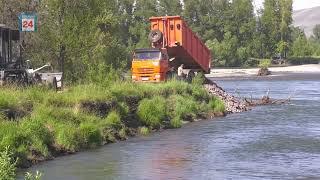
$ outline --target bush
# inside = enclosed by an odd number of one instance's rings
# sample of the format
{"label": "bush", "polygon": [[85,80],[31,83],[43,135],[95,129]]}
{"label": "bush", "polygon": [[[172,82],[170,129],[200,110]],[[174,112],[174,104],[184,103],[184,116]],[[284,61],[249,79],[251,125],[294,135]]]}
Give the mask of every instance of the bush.
{"label": "bush", "polygon": [[290,63],[292,65],[296,65],[311,64],[316,64],[320,63],[320,57],[291,57],[288,59],[288,63]]}
{"label": "bush", "polygon": [[154,128],[159,128],[164,120],[165,120],[167,115],[166,110],[166,102],[164,98],[159,96],[157,96],[151,99],[146,99],[142,100],[139,104],[137,113],[142,123],[149,127]]}
{"label": "bush", "polygon": [[14,180],[16,175],[16,168],[17,160],[14,160],[13,158],[13,154],[9,149],[9,147],[7,147],[2,151],[0,153],[0,180]]}
{"label": "bush", "polygon": [[272,62],[271,59],[262,59],[259,63],[259,68],[269,68],[270,67]]}

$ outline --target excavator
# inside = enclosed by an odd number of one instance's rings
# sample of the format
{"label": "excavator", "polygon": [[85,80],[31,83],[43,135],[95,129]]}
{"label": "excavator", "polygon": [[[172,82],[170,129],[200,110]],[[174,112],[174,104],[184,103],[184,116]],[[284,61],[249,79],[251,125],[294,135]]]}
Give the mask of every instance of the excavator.
{"label": "excavator", "polygon": [[8,85],[13,84],[21,86],[32,85],[36,84],[47,85],[57,90],[62,88],[62,72],[55,73],[51,72],[41,72],[48,68],[52,68],[50,64],[46,64],[41,67],[34,69],[31,66],[30,60],[24,60],[22,56],[22,48],[20,34],[19,30],[12,29],[0,23],[0,86]]}

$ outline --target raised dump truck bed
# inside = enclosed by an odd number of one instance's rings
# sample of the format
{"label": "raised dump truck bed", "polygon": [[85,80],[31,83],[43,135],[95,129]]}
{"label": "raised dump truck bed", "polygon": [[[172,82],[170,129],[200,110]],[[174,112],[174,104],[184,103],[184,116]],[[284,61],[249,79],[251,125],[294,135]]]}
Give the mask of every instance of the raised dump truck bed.
{"label": "raised dump truck bed", "polygon": [[186,69],[191,69],[208,73],[210,72],[211,52],[206,46],[188,26],[186,22],[179,16],[168,16],[164,17],[150,17],[151,26],[151,30],[154,31],[158,30],[162,32],[163,36],[163,41],[164,47],[168,49],[168,54],[171,59],[174,58],[172,66],[176,67],[180,65],[180,64],[184,64]]}

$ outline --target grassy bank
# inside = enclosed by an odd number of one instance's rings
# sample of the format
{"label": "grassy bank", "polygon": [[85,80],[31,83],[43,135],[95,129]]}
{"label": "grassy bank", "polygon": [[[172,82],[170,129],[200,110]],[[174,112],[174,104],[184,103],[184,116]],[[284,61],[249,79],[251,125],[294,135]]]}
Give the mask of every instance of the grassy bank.
{"label": "grassy bank", "polygon": [[73,86],[61,93],[57,93],[40,87],[32,87],[24,89],[20,89],[16,87],[1,89],[0,94],[0,150],[3,151],[9,146],[14,157],[18,159],[17,165],[23,167],[61,155],[96,147],[120,140],[124,140],[131,136],[139,134],[145,135],[150,132],[165,128],[178,128],[182,126],[185,121],[192,121],[199,118],[204,118],[215,114],[221,115],[225,112],[224,104],[216,98],[209,95],[200,83],[195,83],[189,84],[177,81],[172,81],[167,83],[157,84],[134,84],[130,82],[118,82],[105,86],[94,84]]}

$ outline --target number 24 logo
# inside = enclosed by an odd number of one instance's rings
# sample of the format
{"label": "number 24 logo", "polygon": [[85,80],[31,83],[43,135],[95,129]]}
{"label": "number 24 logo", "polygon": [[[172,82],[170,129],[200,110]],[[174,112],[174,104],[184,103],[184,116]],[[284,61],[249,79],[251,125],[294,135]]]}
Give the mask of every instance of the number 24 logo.
{"label": "number 24 logo", "polygon": [[30,21],[26,20],[27,21],[23,21],[23,28],[29,28],[27,27],[33,28],[33,22],[31,19]]}

